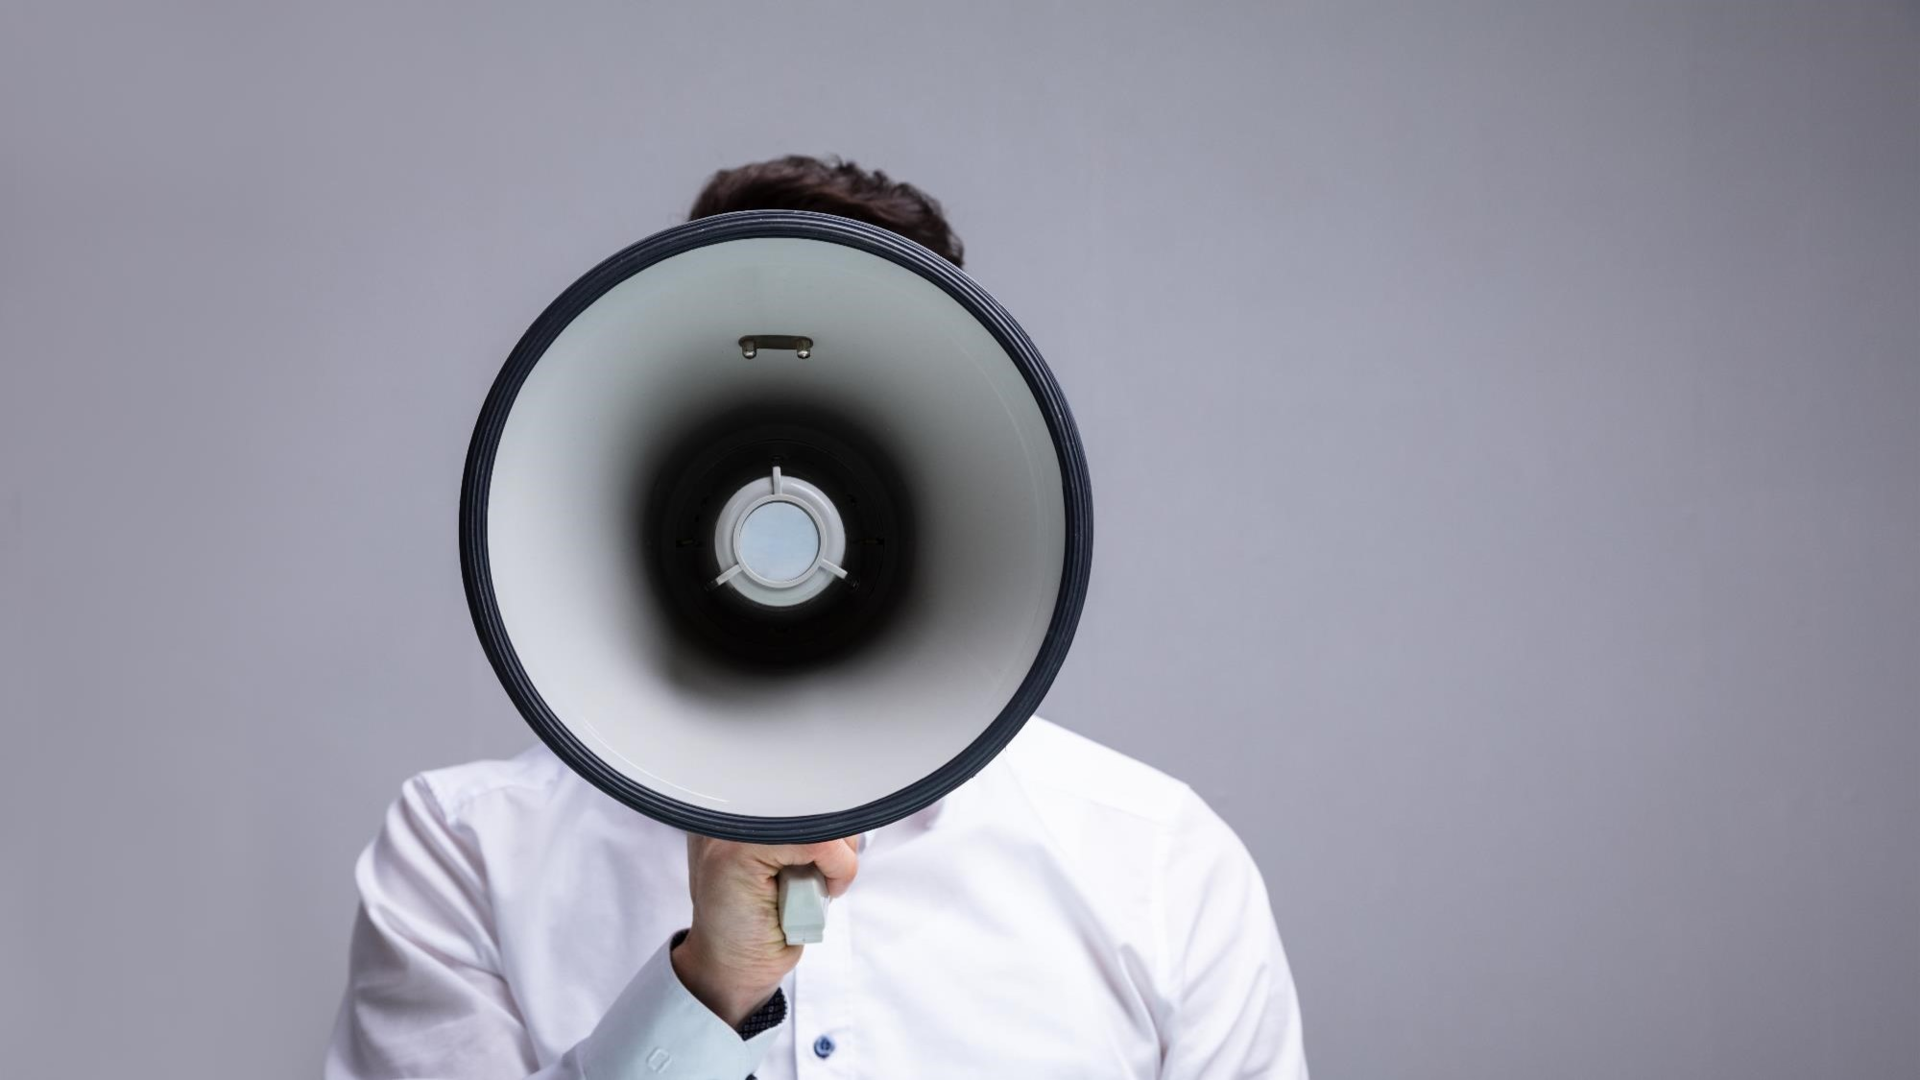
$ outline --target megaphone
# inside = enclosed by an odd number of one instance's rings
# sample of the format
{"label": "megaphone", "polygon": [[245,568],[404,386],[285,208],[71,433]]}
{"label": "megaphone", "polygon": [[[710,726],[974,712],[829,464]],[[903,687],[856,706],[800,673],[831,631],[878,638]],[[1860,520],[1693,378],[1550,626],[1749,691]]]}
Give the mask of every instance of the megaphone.
{"label": "megaphone", "polygon": [[[1066,401],[1039,353],[1011,315],[958,267],[900,235],[847,218],[801,211],[747,211],[699,219],[640,240],[588,271],[540,314],[505,361],[480,411],[466,459],[460,509],[460,550],[466,597],[484,651],[518,711],[558,758],[613,799],[688,832],[757,843],[811,843],[874,829],[928,806],[980,770],[1031,717],[1066,657],[1087,589],[1093,535],[1087,463]],[[783,921],[791,940],[817,940],[826,904],[817,873],[782,875]]]}

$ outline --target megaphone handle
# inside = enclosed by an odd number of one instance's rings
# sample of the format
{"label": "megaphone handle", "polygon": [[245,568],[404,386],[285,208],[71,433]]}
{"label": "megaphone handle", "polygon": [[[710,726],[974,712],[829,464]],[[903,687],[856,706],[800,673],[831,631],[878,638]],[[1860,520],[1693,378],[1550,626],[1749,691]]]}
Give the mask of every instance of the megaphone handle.
{"label": "megaphone handle", "polygon": [[823,938],[828,900],[824,875],[813,864],[785,866],[778,873],[778,902],[780,921],[788,945],[819,943]]}

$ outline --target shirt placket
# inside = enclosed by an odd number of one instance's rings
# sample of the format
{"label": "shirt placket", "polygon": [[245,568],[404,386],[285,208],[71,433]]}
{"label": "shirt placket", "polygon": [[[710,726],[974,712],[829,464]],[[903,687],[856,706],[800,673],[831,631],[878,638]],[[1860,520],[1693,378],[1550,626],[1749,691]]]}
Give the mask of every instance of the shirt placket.
{"label": "shirt placket", "polygon": [[794,973],[793,1023],[795,1075],[799,1080],[841,1080],[859,1075],[857,1068],[860,1032],[855,1028],[853,970],[855,888],[829,904],[822,942],[808,945]]}

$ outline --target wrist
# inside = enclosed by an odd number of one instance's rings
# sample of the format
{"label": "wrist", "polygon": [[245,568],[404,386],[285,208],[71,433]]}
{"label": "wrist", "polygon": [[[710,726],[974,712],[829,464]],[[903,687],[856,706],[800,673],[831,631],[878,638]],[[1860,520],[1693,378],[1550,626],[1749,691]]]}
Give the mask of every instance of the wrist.
{"label": "wrist", "polygon": [[691,994],[730,1027],[738,1027],[744,1020],[772,998],[779,985],[779,978],[745,972],[723,962],[704,946],[704,942],[695,931],[687,931],[670,950],[670,959],[675,975]]}

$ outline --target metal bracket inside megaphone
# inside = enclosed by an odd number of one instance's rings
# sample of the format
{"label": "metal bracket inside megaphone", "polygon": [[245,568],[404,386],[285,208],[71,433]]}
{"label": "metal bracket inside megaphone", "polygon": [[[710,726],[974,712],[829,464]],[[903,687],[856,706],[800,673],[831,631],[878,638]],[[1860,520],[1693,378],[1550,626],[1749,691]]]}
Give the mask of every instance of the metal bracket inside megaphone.
{"label": "metal bracket inside megaphone", "polygon": [[737,340],[744,359],[753,359],[761,349],[781,351],[793,351],[799,359],[809,359],[814,342],[810,337],[788,335],[759,334],[743,336]]}

